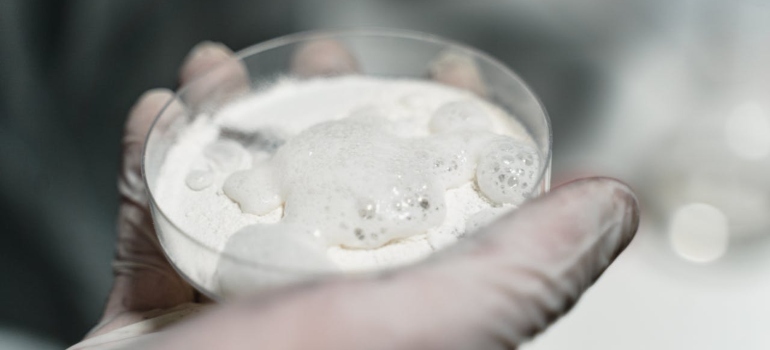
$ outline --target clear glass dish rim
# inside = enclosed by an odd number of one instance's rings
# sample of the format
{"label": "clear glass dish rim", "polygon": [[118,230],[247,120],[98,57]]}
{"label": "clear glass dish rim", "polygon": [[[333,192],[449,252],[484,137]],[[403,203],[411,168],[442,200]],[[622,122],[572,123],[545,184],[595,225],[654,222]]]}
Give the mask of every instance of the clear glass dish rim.
{"label": "clear glass dish rim", "polygon": [[[427,33],[409,30],[386,28],[359,28],[340,30],[314,30],[299,32],[282,36],[249,46],[235,53],[233,59],[238,60],[272,49],[313,39],[326,39],[348,37],[372,37],[406,39],[443,45],[469,53],[473,56],[480,58],[499,69],[522,86],[535,101],[544,119],[548,137],[543,165],[538,174],[537,183],[541,183],[546,175],[551,165],[553,137],[550,117],[541,100],[530,86],[517,74],[500,61],[489,54],[462,43]],[[249,265],[254,268],[289,274],[314,276],[329,275],[339,275],[339,272],[300,270],[265,264],[247,260],[221,252],[214,248],[202,242],[181,228],[163,209],[156,200],[146,176],[147,156],[147,146],[158,121],[164,114],[169,106],[182,95],[186,92],[188,88],[204,78],[209,73],[205,73],[200,77],[195,79],[185,87],[178,89],[174,93],[174,97],[167,102],[154,118],[143,144],[142,159],[142,178],[149,200],[148,204],[152,204],[160,215],[176,230],[197,245],[214,254],[220,255],[244,265]],[[164,253],[174,266],[174,259],[169,255],[161,236],[156,232]],[[362,272],[345,272],[345,274],[370,274],[370,270]],[[210,72],[227,63],[223,63],[209,69]],[[153,217],[153,222],[158,220]],[[155,212],[151,211],[154,217]]]}

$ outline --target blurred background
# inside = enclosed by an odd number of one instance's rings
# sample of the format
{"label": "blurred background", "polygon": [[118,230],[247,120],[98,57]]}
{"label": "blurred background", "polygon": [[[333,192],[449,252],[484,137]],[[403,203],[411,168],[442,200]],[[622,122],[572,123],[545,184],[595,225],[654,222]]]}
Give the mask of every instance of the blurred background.
{"label": "blurred background", "polygon": [[631,184],[639,192],[643,208],[642,226],[636,240],[568,315],[524,349],[770,349],[770,86],[770,0],[626,0],[328,1],[58,0],[2,0],[0,8],[0,262],[0,349],[59,349],[76,342],[98,320],[110,283],[117,196],[115,181],[123,120],[130,106],[144,90],[156,87],[176,88],[177,70],[189,49],[201,40],[220,41],[237,50],[273,37],[308,29],[371,26],[420,30],[458,40],[493,54],[518,72],[541,97],[552,118],[554,138],[554,183],[592,173],[616,176]]}

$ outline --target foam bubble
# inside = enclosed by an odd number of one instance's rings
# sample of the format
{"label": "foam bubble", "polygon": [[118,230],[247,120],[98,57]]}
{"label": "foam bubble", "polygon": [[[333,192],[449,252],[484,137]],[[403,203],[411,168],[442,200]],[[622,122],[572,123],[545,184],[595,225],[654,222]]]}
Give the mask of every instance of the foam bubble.
{"label": "foam bubble", "polygon": [[213,182],[214,178],[214,174],[211,170],[208,169],[204,170],[193,170],[189,172],[185,180],[186,183],[189,188],[195,191],[200,191],[204,189],[209,187]]}
{"label": "foam bubble", "polygon": [[422,159],[416,156],[411,144],[406,140],[387,133],[378,121],[360,116],[355,118],[323,123],[310,128],[299,134],[277,152],[276,161],[281,167],[282,188],[286,195],[285,220],[309,225],[320,229],[328,244],[359,248],[379,247],[390,241],[423,232],[427,229],[441,223],[445,214],[443,188]]}
{"label": "foam bubble", "polygon": [[274,175],[274,170],[270,165],[260,164],[251,169],[234,172],[227,178],[223,186],[223,192],[234,201],[238,203],[243,212],[258,215],[264,215],[279,207],[284,202],[280,194],[279,184]]}
{"label": "foam bubble", "polygon": [[540,165],[540,158],[536,150],[532,147],[505,136],[500,136],[485,146],[480,156],[476,172],[476,181],[481,192],[490,200],[499,204],[510,204],[519,205],[530,196],[536,186],[536,178]]}
{"label": "foam bubble", "polygon": [[491,126],[488,114],[481,106],[471,101],[457,101],[442,105],[432,115],[429,126],[432,132],[437,133],[443,133],[457,131],[482,131],[489,130]]}
{"label": "foam bubble", "polygon": [[217,275],[222,292],[229,294],[239,291],[245,291],[258,289],[267,285],[276,285],[277,280],[289,280],[293,278],[300,279],[302,275],[291,275],[284,271],[325,272],[330,272],[336,269],[327,256],[325,246],[314,229],[300,225],[279,223],[277,224],[259,224],[248,226],[233,234],[228,241],[225,247],[217,269]]}
{"label": "foam bubble", "polygon": [[331,266],[326,255],[326,248],[323,242],[319,239],[315,229],[303,225],[280,223],[275,224],[256,224],[245,227],[231,236],[223,252],[227,256],[257,264],[272,267],[288,268],[307,271],[327,270]]}
{"label": "foam bubble", "polygon": [[422,154],[425,162],[429,163],[431,170],[442,182],[445,189],[457,187],[473,180],[480,149],[485,143],[496,136],[490,132],[454,132],[447,134],[435,135],[427,138],[416,140],[413,147],[418,155]]}

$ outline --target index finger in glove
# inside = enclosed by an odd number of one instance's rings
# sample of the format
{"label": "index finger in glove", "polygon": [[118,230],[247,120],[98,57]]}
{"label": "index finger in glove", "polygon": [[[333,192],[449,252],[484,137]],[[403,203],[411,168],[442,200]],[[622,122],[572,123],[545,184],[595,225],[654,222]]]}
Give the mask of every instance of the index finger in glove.
{"label": "index finger in glove", "polygon": [[294,52],[291,63],[291,69],[292,73],[301,77],[305,78],[317,76],[330,76],[357,73],[360,69],[359,64],[356,58],[341,42],[328,39],[322,39],[320,40],[312,41],[301,46]]}
{"label": "index finger in glove", "polygon": [[182,99],[188,108],[196,111],[220,106],[243,95],[248,92],[251,84],[247,67],[228,47],[220,43],[206,41],[195,46],[186,59],[179,72],[180,85],[185,89]]}
{"label": "index finger in glove", "polygon": [[602,273],[630,242],[636,231],[639,219],[638,205],[635,197],[627,186],[611,179],[595,178],[573,182],[563,186],[546,196],[535,200],[495,222],[463,245],[447,251],[446,255],[404,276],[406,285],[417,284],[424,286],[413,288],[424,299],[438,299],[432,309],[443,314],[443,328],[450,334],[465,334],[460,339],[476,339],[471,345],[478,348],[516,347],[541,331],[570,309],[582,294]]}

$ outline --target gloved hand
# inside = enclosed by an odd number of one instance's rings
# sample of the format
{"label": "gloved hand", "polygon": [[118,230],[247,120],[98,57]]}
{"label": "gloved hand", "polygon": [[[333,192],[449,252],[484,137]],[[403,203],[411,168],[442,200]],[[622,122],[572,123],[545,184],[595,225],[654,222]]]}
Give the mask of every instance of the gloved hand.
{"label": "gloved hand", "polygon": [[[569,309],[627,245],[635,234],[639,221],[637,200],[628,187],[612,179],[592,178],[568,183],[506,215],[481,231],[413,266],[393,272],[362,278],[345,278],[299,286],[214,307],[191,321],[168,330],[154,340],[157,349],[337,349],[513,349],[546,328]],[[122,198],[120,209],[117,253],[114,264],[115,280],[101,323],[88,336],[93,337],[162,313],[175,306],[202,301],[202,297],[178,275],[164,258],[152,225],[140,169],[142,145],[154,116],[173,97],[169,90],[153,90],[142,96],[130,113],[125,132],[123,170],[118,184]],[[352,59],[338,44],[326,43],[308,49],[295,61],[298,71],[338,71],[356,68]],[[205,43],[195,48],[180,72],[183,84],[218,63],[227,61],[232,52],[219,44]],[[452,77],[474,76],[466,72],[444,72],[440,75]],[[449,64],[446,69],[466,69]]]}

